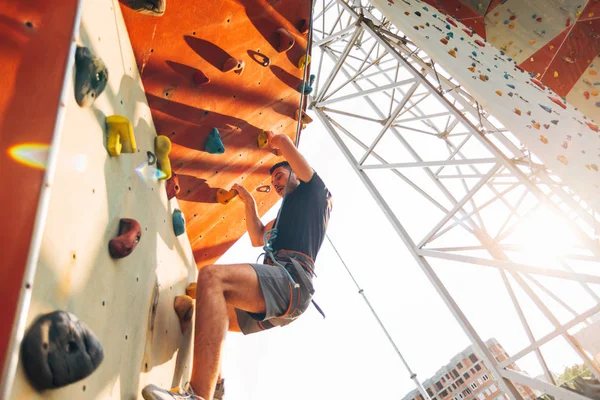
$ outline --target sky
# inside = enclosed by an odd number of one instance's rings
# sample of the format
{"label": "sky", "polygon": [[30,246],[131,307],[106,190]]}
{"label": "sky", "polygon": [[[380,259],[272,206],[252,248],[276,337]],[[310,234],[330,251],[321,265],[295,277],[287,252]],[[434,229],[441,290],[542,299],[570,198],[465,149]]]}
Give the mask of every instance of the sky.
{"label": "sky", "polygon": [[[327,315],[326,320],[312,307],[298,320],[284,328],[276,328],[253,335],[229,334],[225,348],[224,367],[228,400],[314,399],[342,398],[347,399],[377,398],[400,399],[414,388],[414,383],[366,305],[330,244],[326,239],[316,260],[316,292],[314,298]],[[324,128],[315,120],[302,134],[300,149],[333,194],[333,209],[327,233],[384,323],[409,365],[422,381],[427,379],[470,343],[450,312],[424,275],[370,195]],[[435,269],[484,340],[494,337],[511,353],[528,344],[496,270],[456,264],[441,268],[434,264]],[[252,247],[246,234],[220,259],[219,263],[255,262],[262,249]],[[559,372],[578,360],[560,339],[544,347],[553,371]],[[536,324],[538,335],[552,329],[548,322],[535,316],[532,304],[521,296],[525,312]],[[532,356],[527,356],[518,365],[532,376],[542,373]],[[261,219],[266,223],[275,217],[279,203]],[[419,207],[412,202],[406,207]],[[549,228],[536,225],[543,231]]]}

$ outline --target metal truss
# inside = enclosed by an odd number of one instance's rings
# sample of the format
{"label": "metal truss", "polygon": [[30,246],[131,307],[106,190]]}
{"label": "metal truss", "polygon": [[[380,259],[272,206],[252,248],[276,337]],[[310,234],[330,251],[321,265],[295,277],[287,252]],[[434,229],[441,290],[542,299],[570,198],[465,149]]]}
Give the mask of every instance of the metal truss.
{"label": "metal truss", "polygon": [[[560,399],[582,399],[586,397],[556,386],[541,347],[553,339],[563,338],[594,374],[600,379],[600,369],[570,331],[589,323],[589,318],[600,312],[600,297],[597,291],[600,280],[600,246],[597,235],[598,221],[593,211],[519,141],[517,137],[486,112],[435,60],[413,44],[400,27],[393,26],[374,6],[364,1],[316,0],[313,23],[314,41],[313,55],[319,57],[317,79],[309,106],[316,114],[395,229],[398,235],[446,304],[506,394],[513,399],[523,398],[513,383],[525,385]],[[531,343],[505,361],[496,360],[431,265],[454,265],[458,262],[495,269],[511,300],[506,306],[519,316],[521,328]],[[521,261],[527,251],[513,236],[527,220],[542,209],[547,210],[560,219],[561,229],[570,231],[575,241],[573,251],[557,254],[551,261]],[[516,288],[526,295],[555,329],[542,337],[535,337],[532,323],[523,310]],[[549,281],[558,282],[575,281],[592,305],[586,312],[577,311],[567,294],[557,292],[548,286]],[[529,377],[519,372],[514,363],[533,352],[548,382]],[[570,322],[559,321],[556,315],[556,303],[571,314]],[[419,206],[410,208],[411,218],[407,218],[406,198],[419,199]],[[416,214],[420,224],[413,223]]]}

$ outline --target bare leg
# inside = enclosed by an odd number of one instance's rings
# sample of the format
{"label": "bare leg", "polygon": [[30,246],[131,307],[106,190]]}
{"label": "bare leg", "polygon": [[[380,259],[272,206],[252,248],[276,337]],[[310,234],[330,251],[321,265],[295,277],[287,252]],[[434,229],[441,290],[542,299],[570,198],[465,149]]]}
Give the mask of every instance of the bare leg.
{"label": "bare leg", "polygon": [[266,309],[265,303],[256,273],[249,264],[234,264],[232,265],[212,265],[201,268],[199,272],[196,293],[196,312],[194,350],[194,358],[191,385],[195,392],[206,400],[212,400],[217,379],[219,373],[221,354],[225,336],[230,324],[230,312],[227,305],[255,313],[263,313]]}

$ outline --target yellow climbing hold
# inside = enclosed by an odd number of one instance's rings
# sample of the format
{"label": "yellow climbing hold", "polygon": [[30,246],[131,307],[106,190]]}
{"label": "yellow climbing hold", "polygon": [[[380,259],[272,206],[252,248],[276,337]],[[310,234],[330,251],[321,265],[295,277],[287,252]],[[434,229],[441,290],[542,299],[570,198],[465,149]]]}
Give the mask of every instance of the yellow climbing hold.
{"label": "yellow climbing hold", "polygon": [[539,122],[535,122],[531,125],[535,128],[539,130],[541,128],[541,124]]}
{"label": "yellow climbing hold", "polygon": [[452,49],[448,51],[448,54],[455,58],[456,58],[456,51],[453,49]]}
{"label": "yellow climbing hold", "polygon": [[298,61],[297,65],[299,69],[303,69],[308,65],[309,65],[311,61],[311,57],[309,54],[308,57],[305,55],[303,55]]}
{"label": "yellow climbing hold", "polygon": [[530,59],[530,62],[534,62],[534,58],[532,56]]}
{"label": "yellow climbing hold", "polygon": [[549,49],[552,50],[553,50],[555,46],[553,45],[549,45]]}
{"label": "yellow climbing hold", "polygon": [[259,148],[263,148],[267,147],[268,143],[268,137],[266,131],[262,130],[261,131],[259,134],[257,139],[258,145]]}
{"label": "yellow climbing hold", "polygon": [[591,11],[588,15],[589,18],[592,18],[594,15],[593,11],[592,13]]}
{"label": "yellow climbing hold", "polygon": [[557,71],[554,71],[553,77],[556,78],[558,78],[559,74]]}
{"label": "yellow climbing hold", "polygon": [[166,180],[171,178],[172,173],[171,164],[169,158],[169,154],[171,150],[171,142],[169,138],[163,135],[160,135],[155,138],[155,152],[157,160],[157,169],[162,172],[158,177],[159,180]]}
{"label": "yellow climbing hold", "polygon": [[475,67],[472,66],[468,68],[468,70],[474,73],[475,71]]}
{"label": "yellow climbing hold", "polygon": [[576,14],[575,18],[577,18],[575,19],[579,18],[582,12],[582,10],[579,10]]}
{"label": "yellow climbing hold", "polygon": [[114,115],[106,117],[106,122],[108,133],[108,138],[107,147],[110,155],[114,157],[120,155],[121,152],[126,153],[133,153],[137,150],[135,138],[132,125],[130,121],[126,117],[118,115]]}
{"label": "yellow climbing hold", "polygon": [[509,29],[514,29],[515,25],[514,23],[510,23],[509,25]]}

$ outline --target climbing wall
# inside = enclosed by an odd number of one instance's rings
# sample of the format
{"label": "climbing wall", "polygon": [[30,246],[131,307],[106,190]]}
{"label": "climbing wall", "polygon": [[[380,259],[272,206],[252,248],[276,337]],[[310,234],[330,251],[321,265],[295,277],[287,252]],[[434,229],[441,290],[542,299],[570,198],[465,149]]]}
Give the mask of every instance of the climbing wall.
{"label": "climbing wall", "polygon": [[[173,308],[174,297],[185,293],[185,288],[197,277],[191,246],[185,235],[175,236],[172,220],[173,210],[178,207],[176,199],[167,200],[165,181],[156,181],[154,173],[146,173],[152,165],[156,133],[119,4],[116,0],[88,0],[84,2],[81,28],[76,39],[78,45],[86,46],[103,60],[109,72],[108,85],[90,107],[82,108],[75,102],[73,82],[69,82],[65,121],[59,146],[58,160],[32,293],[31,305],[26,316],[28,329],[39,315],[58,310],[70,311],[89,327],[103,347],[104,360],[91,375],[63,388],[36,392],[24,375],[24,359],[20,359],[11,399],[122,399],[141,398],[140,391],[145,384],[152,383],[169,388],[190,377],[191,329],[182,335],[178,318]],[[105,117],[117,114],[127,117],[132,123],[138,150],[112,157],[108,154]],[[120,218],[131,218],[140,222],[141,238],[131,254],[121,259],[110,258],[108,242],[117,236]],[[75,68],[73,59],[67,68]]]}
{"label": "climbing wall", "polygon": [[[307,37],[302,34],[302,26],[309,17],[310,1],[217,0],[212,2],[169,2],[163,16],[157,17],[141,14],[121,5],[157,132],[170,137],[173,143],[171,158],[174,171],[178,174],[181,190],[177,197],[186,218],[187,232],[198,267],[214,262],[245,232],[244,205],[237,199],[225,206],[217,203],[216,194],[219,189],[228,190],[234,182],[245,186],[256,198],[260,215],[264,214],[278,199],[275,191],[267,192],[270,182],[269,167],[281,160],[268,150],[257,148],[257,137],[262,130],[271,130],[295,138],[296,126],[294,115],[299,106],[300,94],[298,90],[303,74],[297,63],[306,50]],[[221,154],[210,154],[205,144],[214,127],[220,132],[225,152]],[[296,41],[288,51],[279,49],[278,29],[285,29]],[[225,63],[230,57],[246,64],[242,73],[223,72]]]}
{"label": "climbing wall", "polygon": [[596,58],[600,53],[600,0],[492,0],[453,0],[447,1],[427,0],[427,3],[459,20],[472,29],[494,46],[502,51],[504,55],[514,60],[528,72],[548,86],[559,95],[567,98],[570,104],[578,108],[588,117],[597,120],[600,113],[600,99],[598,95],[600,80],[597,74],[600,70],[600,65]]}
{"label": "climbing wall", "polygon": [[374,4],[413,41],[464,86],[484,108],[512,132],[556,174],[590,204],[596,203],[600,195],[600,136],[598,126],[570,105],[565,104],[561,98],[537,79],[532,78],[509,57],[485,42],[468,28],[423,2],[414,1],[372,0]]}
{"label": "climbing wall", "polygon": [[[4,231],[0,253],[0,291],[2,298],[0,333],[0,362],[4,362],[20,293],[45,172],[40,166],[17,162],[11,155],[11,150],[22,149],[21,153],[32,153],[36,145],[47,146],[51,141],[56,120],[60,94],[75,15],[77,0],[66,0],[56,4],[46,3],[40,4],[35,0],[24,0],[19,2],[0,0],[2,15],[0,19],[0,136],[0,201],[0,216]],[[44,73],[40,75],[39,62],[44,65]],[[36,58],[37,64],[28,61]]]}

